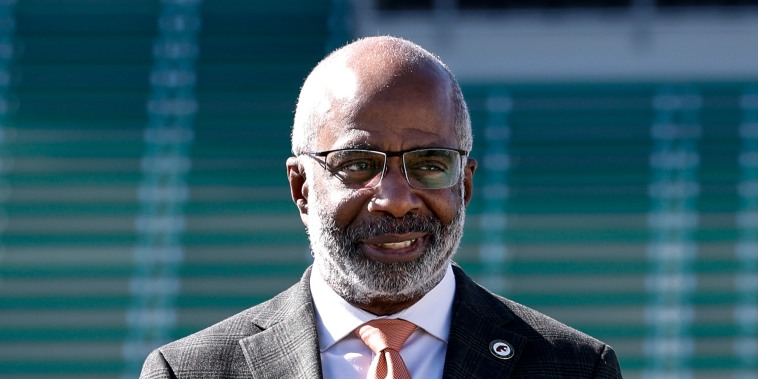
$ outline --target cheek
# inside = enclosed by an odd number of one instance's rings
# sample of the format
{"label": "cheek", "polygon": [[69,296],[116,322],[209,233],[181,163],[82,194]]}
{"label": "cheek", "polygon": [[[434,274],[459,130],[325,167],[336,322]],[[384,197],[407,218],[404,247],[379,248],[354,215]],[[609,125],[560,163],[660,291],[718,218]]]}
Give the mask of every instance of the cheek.
{"label": "cheek", "polygon": [[354,221],[361,213],[367,203],[369,197],[359,191],[350,190],[342,188],[335,188],[324,181],[320,181],[312,186],[313,190],[310,194],[309,204],[317,204],[315,211],[319,212],[320,216],[332,218],[338,227],[345,227]]}
{"label": "cheek", "polygon": [[457,212],[463,207],[464,202],[462,189],[460,189],[456,186],[449,189],[438,190],[433,193],[430,193],[422,198],[432,214],[440,220],[444,224],[449,224],[453,222],[456,217]]}

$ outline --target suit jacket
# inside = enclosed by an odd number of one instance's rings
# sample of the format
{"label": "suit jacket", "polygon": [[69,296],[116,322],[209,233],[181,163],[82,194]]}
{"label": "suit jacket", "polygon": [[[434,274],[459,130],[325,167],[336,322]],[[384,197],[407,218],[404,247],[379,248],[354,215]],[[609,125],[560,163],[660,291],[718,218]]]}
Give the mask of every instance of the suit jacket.
{"label": "suit jacket", "polygon": [[[607,345],[529,308],[493,294],[478,285],[454,265],[456,287],[443,378],[622,378],[614,351]],[[321,369],[314,310],[309,286],[310,268],[298,283],[270,300],[246,310],[206,329],[157,349],[150,354],[144,364],[140,379],[177,378],[256,378],[260,379],[321,378]],[[510,347],[493,345],[493,341],[506,341]],[[500,358],[492,350],[500,349]]]}

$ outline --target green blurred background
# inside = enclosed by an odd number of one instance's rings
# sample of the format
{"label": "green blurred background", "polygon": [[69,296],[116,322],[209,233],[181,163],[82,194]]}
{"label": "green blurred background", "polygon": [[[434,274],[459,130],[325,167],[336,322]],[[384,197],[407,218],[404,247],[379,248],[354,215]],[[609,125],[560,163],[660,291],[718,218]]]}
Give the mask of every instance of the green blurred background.
{"label": "green blurred background", "polygon": [[[359,1],[127,0],[1,0],[0,5],[0,378],[134,378],[151,348],[193,332],[266,299],[295,282],[310,261],[306,236],[288,192],[284,163],[289,154],[289,130],[299,85],[324,54],[357,36],[354,14]],[[464,240],[456,259],[475,278],[497,292],[535,308],[614,345],[627,378],[758,378],[758,89],[755,76],[725,79],[561,80],[460,79],[471,110],[476,143],[472,155],[480,160]],[[373,4],[392,10],[392,1]]]}

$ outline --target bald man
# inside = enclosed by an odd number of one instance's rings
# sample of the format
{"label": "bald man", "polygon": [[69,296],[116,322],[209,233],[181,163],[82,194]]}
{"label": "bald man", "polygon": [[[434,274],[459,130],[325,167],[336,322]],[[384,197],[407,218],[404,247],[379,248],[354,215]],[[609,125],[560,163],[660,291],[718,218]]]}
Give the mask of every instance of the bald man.
{"label": "bald man", "polygon": [[[394,37],[374,37],[359,40],[335,51],[318,64],[305,81],[299,97],[292,132],[292,156],[286,163],[291,195],[309,236],[314,262],[297,284],[279,295],[208,328],[155,350],[147,359],[140,378],[367,378],[386,370],[416,378],[621,378],[620,370],[614,351],[607,345],[524,306],[491,293],[471,280],[452,260],[462,237],[466,208],[471,198],[477,162],[468,156],[473,146],[470,118],[460,88],[448,69],[440,60],[416,44]],[[364,331],[385,333],[391,341],[399,328],[393,325],[402,325],[407,331],[397,347],[374,347]]]}

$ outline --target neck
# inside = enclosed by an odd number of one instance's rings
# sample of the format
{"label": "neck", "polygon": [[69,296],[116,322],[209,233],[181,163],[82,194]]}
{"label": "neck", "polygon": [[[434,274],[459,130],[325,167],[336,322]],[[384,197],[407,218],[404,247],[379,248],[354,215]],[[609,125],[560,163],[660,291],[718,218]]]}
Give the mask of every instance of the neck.
{"label": "neck", "polygon": [[394,314],[402,311],[410,307],[421,299],[421,297],[415,298],[400,302],[380,299],[375,300],[368,304],[360,304],[353,302],[349,302],[354,306],[361,309],[378,316],[384,316]]}

